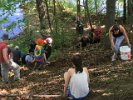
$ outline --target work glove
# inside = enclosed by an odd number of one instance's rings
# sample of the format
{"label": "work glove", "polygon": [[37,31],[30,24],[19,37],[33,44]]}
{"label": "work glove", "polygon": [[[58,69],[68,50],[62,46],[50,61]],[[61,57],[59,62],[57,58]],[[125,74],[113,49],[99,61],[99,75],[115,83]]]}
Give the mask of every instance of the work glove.
{"label": "work glove", "polygon": [[129,43],[128,42],[128,47],[131,48],[131,44]]}

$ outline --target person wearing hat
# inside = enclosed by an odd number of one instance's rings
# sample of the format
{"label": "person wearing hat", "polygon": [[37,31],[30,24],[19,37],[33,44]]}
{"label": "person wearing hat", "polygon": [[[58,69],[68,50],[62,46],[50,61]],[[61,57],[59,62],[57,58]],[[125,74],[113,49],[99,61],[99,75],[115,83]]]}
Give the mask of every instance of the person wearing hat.
{"label": "person wearing hat", "polygon": [[4,34],[2,38],[3,40],[0,41],[0,59],[1,69],[2,81],[6,83],[8,83],[9,79],[8,78],[8,74],[9,70],[13,70],[14,74],[14,80],[19,80],[20,78],[20,69],[19,65],[15,64],[14,62],[10,61],[8,54],[7,39],[8,41],[8,34]]}
{"label": "person wearing hat", "polygon": [[109,30],[109,38],[111,45],[111,46],[113,53],[114,53],[112,57],[112,61],[115,61],[117,59],[119,51],[119,49],[123,40],[125,39],[129,47],[131,47],[131,45],[128,38],[127,33],[125,29],[122,25],[116,24],[112,26]]}
{"label": "person wearing hat", "polygon": [[38,38],[36,42],[37,45],[36,46],[34,52],[35,60],[35,64],[34,69],[41,69],[44,63],[44,61],[48,62],[47,61],[45,53],[43,46],[44,42],[44,40],[40,38]]}

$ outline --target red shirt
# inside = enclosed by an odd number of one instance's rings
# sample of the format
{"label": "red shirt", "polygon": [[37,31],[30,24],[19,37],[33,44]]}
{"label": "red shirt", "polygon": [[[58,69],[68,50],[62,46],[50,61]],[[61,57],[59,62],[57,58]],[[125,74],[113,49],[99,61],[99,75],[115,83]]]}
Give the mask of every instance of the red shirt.
{"label": "red shirt", "polygon": [[[0,43],[0,63],[1,63],[5,62],[3,57],[3,53],[2,52],[4,48],[7,48],[7,43],[3,41],[1,42]],[[7,54],[7,56],[8,56],[8,55]]]}
{"label": "red shirt", "polygon": [[96,29],[95,28],[93,32],[94,32],[93,38],[95,39],[93,40],[97,39],[101,39],[102,35],[102,29],[101,28],[97,28]]}

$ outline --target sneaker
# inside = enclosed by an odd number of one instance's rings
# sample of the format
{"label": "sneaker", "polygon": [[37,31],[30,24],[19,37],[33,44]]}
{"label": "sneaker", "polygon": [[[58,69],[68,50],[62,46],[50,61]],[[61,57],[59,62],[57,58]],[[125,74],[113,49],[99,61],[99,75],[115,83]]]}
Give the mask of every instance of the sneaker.
{"label": "sneaker", "polygon": [[116,60],[116,54],[114,53],[112,57],[112,62]]}

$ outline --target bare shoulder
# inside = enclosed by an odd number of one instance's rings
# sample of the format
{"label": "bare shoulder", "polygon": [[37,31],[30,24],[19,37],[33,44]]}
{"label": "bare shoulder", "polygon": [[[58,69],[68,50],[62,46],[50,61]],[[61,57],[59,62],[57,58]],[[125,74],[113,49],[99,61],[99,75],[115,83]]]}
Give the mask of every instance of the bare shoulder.
{"label": "bare shoulder", "polygon": [[125,31],[125,28],[121,25],[119,25],[120,31],[123,32]]}
{"label": "bare shoulder", "polygon": [[87,74],[88,72],[88,71],[87,67],[83,67],[83,69]]}
{"label": "bare shoulder", "polygon": [[75,69],[73,68],[69,68],[68,71],[73,71]]}
{"label": "bare shoulder", "polygon": [[71,76],[75,71],[75,69],[73,68],[70,68],[69,67],[68,72]]}

